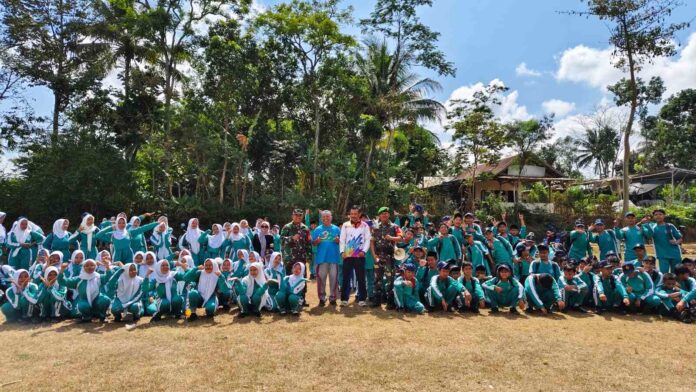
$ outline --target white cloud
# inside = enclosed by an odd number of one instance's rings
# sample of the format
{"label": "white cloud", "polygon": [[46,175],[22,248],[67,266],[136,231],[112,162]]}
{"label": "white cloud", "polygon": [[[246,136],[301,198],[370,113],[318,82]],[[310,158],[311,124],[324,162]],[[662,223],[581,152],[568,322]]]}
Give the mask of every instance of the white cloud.
{"label": "white cloud", "polygon": [[541,72],[528,68],[525,62],[522,62],[516,67],[515,71],[517,76],[526,77],[539,77],[543,74]]}
{"label": "white cloud", "polygon": [[575,103],[568,102],[561,100],[556,99],[552,99],[542,103],[542,107],[546,113],[550,114],[554,114],[558,118],[562,118],[574,110],[576,106]]}
{"label": "white cloud", "polygon": [[[565,50],[561,55],[558,69],[555,76],[557,80],[581,83],[585,83],[591,86],[603,89],[621,79],[625,75],[612,65],[612,56],[613,48],[597,49],[579,45]],[[696,88],[696,82],[696,31],[689,36],[686,44],[675,58],[658,58],[651,64],[646,64],[640,74],[641,78],[648,79],[654,76],[659,76],[664,80],[666,89],[665,98],[685,88]]]}
{"label": "white cloud", "polygon": [[[517,101],[519,97],[519,93],[516,89],[505,94],[502,94],[498,97],[501,103],[499,106],[494,107],[494,114],[503,122],[508,122],[518,120],[526,120],[532,117],[528,112],[526,106],[520,105]],[[447,108],[451,107],[453,100],[459,100],[472,98],[475,92],[484,90],[486,86],[483,83],[479,82],[472,85],[462,86],[454,90],[445,104]],[[504,82],[496,78],[491,81],[488,85],[494,85],[505,86]]]}

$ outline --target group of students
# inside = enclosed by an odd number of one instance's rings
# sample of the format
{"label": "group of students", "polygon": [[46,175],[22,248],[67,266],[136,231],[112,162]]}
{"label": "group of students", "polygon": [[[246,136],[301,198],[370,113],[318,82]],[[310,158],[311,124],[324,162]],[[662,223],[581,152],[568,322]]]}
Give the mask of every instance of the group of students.
{"label": "group of students", "polygon": [[[97,225],[93,216],[84,213],[77,229],[71,233],[68,219],[57,219],[48,235],[26,217],[17,218],[8,232],[0,225],[0,242],[7,251],[7,264],[0,266],[0,308],[7,321],[75,319],[86,322],[96,319],[134,322],[146,315],[156,322],[165,317],[196,319],[200,308],[207,318],[236,306],[241,317],[269,312],[299,315],[306,302],[308,279],[316,279],[319,306],[338,305],[339,293],[342,306],[346,306],[353,291],[359,306],[388,304],[386,308],[418,313],[441,310],[478,313],[484,307],[495,313],[504,308],[529,312],[582,311],[652,312],[691,323],[696,315],[696,285],[693,260],[681,257],[682,236],[678,229],[664,220],[665,212],[659,209],[639,222],[631,212],[625,215],[626,226],[607,229],[600,218],[587,228],[578,220],[564,243],[549,232],[538,244],[533,233],[527,233],[522,214],[518,216],[520,226],[506,224],[506,216],[486,227],[470,213],[442,217],[435,226],[421,206],[413,205],[408,214],[391,220],[391,209],[382,206],[373,221],[358,207],[352,207],[345,223],[340,228],[332,223],[331,211],[321,211],[319,221],[311,222],[307,211],[293,210],[292,221],[281,228],[259,218],[252,229],[247,222],[215,224],[208,230],[202,230],[197,219],[192,217],[177,240],[165,216],[145,224],[154,214],[145,214],[128,219],[124,212]],[[648,239],[654,243],[657,258],[647,255],[644,244]],[[600,257],[594,256],[590,243],[598,243]],[[0,224],[6,216],[0,212]]]}

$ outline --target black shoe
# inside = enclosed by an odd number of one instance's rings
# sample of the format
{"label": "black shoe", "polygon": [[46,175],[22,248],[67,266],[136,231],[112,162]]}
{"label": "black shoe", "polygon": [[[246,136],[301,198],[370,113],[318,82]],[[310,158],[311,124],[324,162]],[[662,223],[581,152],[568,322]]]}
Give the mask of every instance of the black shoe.
{"label": "black shoe", "polygon": [[588,310],[585,308],[581,306],[577,306],[572,309],[578,312],[584,314],[588,313]]}
{"label": "black shoe", "polygon": [[121,322],[122,318],[122,314],[121,313],[117,313],[115,314],[114,315],[114,322]]}
{"label": "black shoe", "polygon": [[320,300],[318,306],[320,307],[324,307],[326,304],[325,300]]}
{"label": "black shoe", "polygon": [[693,320],[688,310],[683,310],[679,315],[679,320],[685,323],[689,324],[693,322]]}
{"label": "black shoe", "polygon": [[469,310],[471,311],[470,312],[474,314],[480,314],[480,312],[479,308],[473,308]]}
{"label": "black shoe", "polygon": [[150,321],[151,322],[158,322],[162,320],[161,314],[157,313],[155,313],[152,317]]}
{"label": "black shoe", "polygon": [[533,314],[534,312],[533,308],[530,306],[529,306],[525,308],[524,312],[527,314]]}
{"label": "black shoe", "polygon": [[254,315],[258,318],[262,317],[261,316],[261,312],[260,311],[256,311],[255,313],[254,311]]}
{"label": "black shoe", "polygon": [[337,301],[335,300],[330,300],[330,302],[329,302],[331,306],[337,306]]}
{"label": "black shoe", "polygon": [[600,308],[596,308],[595,311],[596,314],[599,315],[603,314],[604,312],[604,310]]}
{"label": "black shoe", "polygon": [[387,303],[386,309],[388,310],[392,310],[396,309],[396,305],[392,303],[388,304]]}
{"label": "black shoe", "polygon": [[197,314],[193,313],[188,317],[188,321],[192,322],[198,320],[198,318]]}
{"label": "black shoe", "polygon": [[310,305],[309,303],[305,301],[304,303],[303,301],[302,307],[309,307]]}
{"label": "black shoe", "polygon": [[104,323],[106,322],[106,318],[104,317],[100,317],[99,319],[100,323]]}
{"label": "black shoe", "polygon": [[490,310],[491,313],[499,313],[499,309],[496,307],[492,307]]}
{"label": "black shoe", "polygon": [[240,312],[238,316],[238,318],[244,318],[248,315],[246,313]]}
{"label": "black shoe", "polygon": [[294,316],[298,316],[300,315],[299,311],[297,311],[295,310],[290,313]]}
{"label": "black shoe", "polygon": [[519,313],[516,307],[511,307],[509,311],[510,314],[515,314],[515,315],[519,314]]}

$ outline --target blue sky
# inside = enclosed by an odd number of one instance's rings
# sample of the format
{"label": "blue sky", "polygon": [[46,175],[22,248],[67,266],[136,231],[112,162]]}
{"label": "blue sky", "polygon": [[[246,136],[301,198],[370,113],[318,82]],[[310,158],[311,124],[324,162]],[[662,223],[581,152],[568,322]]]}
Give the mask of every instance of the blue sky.
{"label": "blue sky", "polygon": [[[549,112],[556,113],[557,135],[578,133],[577,121],[601,104],[611,103],[611,98],[603,87],[619,78],[621,74],[611,66],[611,50],[608,46],[608,28],[597,20],[563,14],[558,12],[584,8],[580,0],[536,0],[532,1],[506,0],[434,0],[434,6],[418,9],[422,21],[441,34],[439,46],[457,67],[457,77],[438,77],[422,69],[423,76],[435,77],[444,87],[435,97],[445,103],[451,96],[462,97],[474,91],[478,83],[486,84],[494,80],[499,80],[510,88],[499,114],[506,121],[540,116]],[[673,59],[664,59],[646,69],[645,76],[660,75],[665,79],[669,94],[688,87],[696,88],[696,25],[691,27],[677,35],[680,46],[678,54]],[[50,114],[52,98],[44,89],[33,89],[27,93],[34,101],[34,107],[39,114]],[[375,4],[375,0],[344,0],[344,5],[353,5],[355,21],[368,16]],[[675,20],[687,21],[696,19],[696,1],[689,0],[674,14]],[[281,0],[255,0],[261,8],[272,6]],[[447,143],[449,138],[439,125],[432,125]],[[345,30],[358,35],[359,28],[347,26]]]}

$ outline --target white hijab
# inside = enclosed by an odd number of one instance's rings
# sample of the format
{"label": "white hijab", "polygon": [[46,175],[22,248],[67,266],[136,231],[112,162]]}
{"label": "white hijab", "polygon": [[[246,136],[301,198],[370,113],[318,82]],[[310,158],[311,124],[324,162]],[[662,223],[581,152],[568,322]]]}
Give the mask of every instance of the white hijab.
{"label": "white hijab", "polygon": [[[270,256],[270,258],[268,263],[267,270],[279,272],[281,273],[284,272],[284,266],[282,256],[283,255],[279,252],[273,252]],[[276,267],[272,266],[274,261],[277,256],[280,256],[280,264]]]}
{"label": "white hijab", "polygon": [[[0,241],[4,240],[6,236],[6,230],[4,226],[4,224],[0,224]],[[0,211],[0,219],[6,217],[6,213]]]}
{"label": "white hijab", "polygon": [[63,230],[63,225],[65,221],[65,219],[59,219],[54,222],[53,227],[53,233],[54,237],[62,239],[63,238],[67,235],[67,231]]}
{"label": "white hijab", "polygon": [[187,230],[185,234],[186,239],[189,244],[191,250],[194,254],[198,254],[200,251],[200,244],[198,240],[202,232],[201,228],[192,229],[192,222],[197,218],[191,218],[188,222]]}
{"label": "white hijab", "polygon": [[[255,278],[250,274],[244,277],[243,281],[246,285],[247,289],[246,293],[249,298],[252,296],[254,288],[254,282],[260,286],[262,286],[266,283],[266,279],[265,274],[263,271],[263,264],[259,262],[256,262],[251,264],[250,268],[255,267],[258,272]],[[265,304],[265,300],[268,294],[266,293],[262,299],[260,304]]]}
{"label": "white hijab", "polygon": [[103,260],[103,255],[107,253],[110,257],[111,259],[111,253],[107,250],[102,250],[97,254],[96,261],[99,262],[97,269],[99,271],[106,271],[105,267],[100,263],[105,260]]}
{"label": "white hijab", "polygon": [[209,235],[208,238],[208,247],[216,249],[220,248],[225,240],[225,236],[221,225],[219,224],[214,224],[213,227],[217,227],[218,229],[218,233],[214,235]]}
{"label": "white hijab", "polygon": [[161,268],[164,263],[168,264],[168,260],[160,260],[155,266],[153,275],[154,279],[157,283],[165,285],[165,293],[167,300],[171,301],[171,291],[172,283],[177,272],[171,270],[165,274],[161,272]]}
{"label": "white hijab", "polygon": [[[12,288],[15,293],[19,293],[19,279],[22,273],[26,273],[28,276],[28,278],[31,279],[29,272],[25,269],[19,269],[14,272],[13,279]],[[27,290],[22,290],[21,293],[24,298],[32,304],[36,304],[39,300],[30,296]],[[13,308],[17,309],[19,302],[19,297],[16,295],[14,300],[11,304]],[[29,284],[31,282],[29,279]]]}
{"label": "white hijab", "polygon": [[96,269],[97,264],[93,259],[88,259],[83,263],[83,267],[79,275],[79,278],[87,283],[86,292],[89,305],[92,306],[93,301],[96,299],[99,294],[100,290],[100,276],[97,272],[87,273],[84,267],[90,263],[94,264]]}
{"label": "white hijab", "polygon": [[[246,236],[248,236],[250,229],[246,220],[241,220],[243,221],[240,221],[240,233]],[[241,226],[241,222],[244,222],[247,223],[247,227],[245,228]]]}
{"label": "white hijab", "polygon": [[[85,234],[87,239],[86,242],[86,247],[89,251],[92,249],[93,239],[93,235],[97,228],[94,224],[94,218],[91,214],[86,214],[83,218],[81,222],[82,229],[81,233]],[[90,217],[93,219],[93,224],[88,226],[87,222]]]}
{"label": "white hijab", "polygon": [[115,239],[120,240],[128,237],[128,230],[127,225],[128,224],[124,225],[124,229],[122,230],[118,229],[118,224],[120,220],[124,220],[124,224],[127,223],[126,218],[124,217],[120,217],[118,218],[117,218],[113,229],[112,234]]}
{"label": "white hijab", "polygon": [[129,272],[131,267],[138,267],[132,263],[128,263],[123,267],[124,271],[119,278],[118,282],[116,295],[122,304],[124,309],[133,303],[138,298],[133,298],[140,288],[143,281],[143,278],[137,275],[133,278],[131,278]]}
{"label": "white hijab", "polygon": [[299,275],[295,275],[294,273],[289,276],[289,281],[288,283],[290,284],[291,288],[294,287],[297,282],[304,279],[305,271],[305,264],[301,262],[297,262],[292,266],[299,264],[301,267],[301,272]]}
{"label": "white hijab", "polygon": [[[30,238],[31,234],[31,224],[27,218],[21,218],[14,223],[11,232],[14,233],[16,241],[19,244],[25,243],[26,239]],[[25,230],[21,230],[20,226],[22,221],[27,221],[27,227]],[[22,248],[18,247],[16,251]]]}
{"label": "white hijab", "polygon": [[[143,278],[147,276],[147,273],[150,268],[155,269],[157,265],[157,257],[155,253],[151,251],[149,251],[144,254],[143,261],[139,266],[138,264],[138,275]],[[153,264],[151,265],[147,265],[147,260],[148,256],[151,256],[153,260]]]}
{"label": "white hijab", "polygon": [[211,261],[213,267],[212,272],[208,273],[204,270],[201,271],[197,287],[199,293],[203,299],[203,304],[205,304],[208,300],[215,292],[217,286],[218,278],[217,272],[219,272],[219,263],[212,259],[206,259]]}
{"label": "white hijab", "polygon": [[[77,274],[76,268],[74,263],[77,254],[82,254],[84,259],[84,251],[78,249],[72,252],[71,256],[70,263],[68,267],[70,274],[71,277],[75,277]],[[77,264],[81,266],[83,264]],[[83,259],[83,263],[84,265],[84,261]],[[81,267],[80,270],[82,269]]]}
{"label": "white hijab", "polygon": [[[156,237],[154,238],[160,239],[164,238],[164,235],[169,231],[168,218],[165,216],[161,216],[158,220],[158,226],[154,228],[152,235]],[[159,230],[160,227],[159,224],[164,223],[164,229],[161,233]]]}
{"label": "white hijab", "polygon": [[[229,237],[230,241],[238,241],[243,239],[243,235],[241,230],[241,226],[237,223],[232,223]],[[234,228],[236,227],[239,229],[237,234],[234,233]]]}

